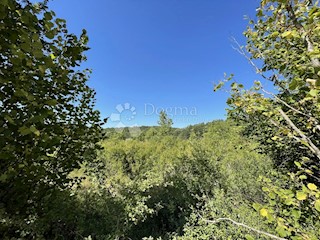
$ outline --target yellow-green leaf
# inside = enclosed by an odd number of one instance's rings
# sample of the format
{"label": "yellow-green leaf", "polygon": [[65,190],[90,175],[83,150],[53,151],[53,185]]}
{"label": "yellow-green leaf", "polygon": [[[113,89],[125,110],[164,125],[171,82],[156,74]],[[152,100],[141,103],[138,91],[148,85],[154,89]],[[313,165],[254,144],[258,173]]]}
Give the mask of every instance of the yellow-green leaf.
{"label": "yellow-green leaf", "polygon": [[254,240],[254,238],[250,235],[246,234],[245,236],[246,240]]}
{"label": "yellow-green leaf", "polygon": [[29,130],[31,129],[25,126],[19,128],[19,132],[23,135],[27,135],[31,133],[33,131]]}
{"label": "yellow-green leaf", "polygon": [[260,211],[260,215],[266,217],[268,214],[268,210],[264,208],[263,207]]}
{"label": "yellow-green leaf", "polygon": [[320,212],[320,200],[316,200],[314,204],[316,210]]}
{"label": "yellow-green leaf", "polygon": [[284,32],[281,36],[286,38],[290,38],[292,36],[292,32],[291,31],[288,31]]}
{"label": "yellow-green leaf", "polygon": [[32,132],[37,136],[41,135],[40,134],[40,131],[38,129],[37,130],[35,126],[31,126],[30,129],[31,133]]}
{"label": "yellow-green leaf", "polygon": [[301,191],[300,191],[296,193],[296,198],[300,201],[302,201],[307,199],[307,194]]}
{"label": "yellow-green leaf", "polygon": [[313,190],[317,190],[317,186],[315,184],[311,183],[310,182],[307,186],[310,190],[315,191]]}
{"label": "yellow-green leaf", "polygon": [[313,97],[317,95],[318,94],[318,90],[314,89],[312,89],[311,91],[310,89],[309,95]]}

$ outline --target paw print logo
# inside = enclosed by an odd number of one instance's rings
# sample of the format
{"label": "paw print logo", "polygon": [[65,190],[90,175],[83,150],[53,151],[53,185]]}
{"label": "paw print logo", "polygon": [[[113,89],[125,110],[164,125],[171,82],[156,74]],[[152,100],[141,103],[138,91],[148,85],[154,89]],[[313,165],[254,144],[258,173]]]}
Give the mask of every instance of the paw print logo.
{"label": "paw print logo", "polygon": [[125,129],[124,128],[128,127],[131,136],[136,137],[134,136],[139,136],[141,133],[141,131],[137,124],[132,124],[131,122],[135,119],[136,115],[136,108],[129,103],[125,103],[123,104],[119,104],[115,107],[116,111],[116,112],[111,114],[110,119],[113,122],[117,122],[117,124],[115,128],[117,132],[121,132]]}

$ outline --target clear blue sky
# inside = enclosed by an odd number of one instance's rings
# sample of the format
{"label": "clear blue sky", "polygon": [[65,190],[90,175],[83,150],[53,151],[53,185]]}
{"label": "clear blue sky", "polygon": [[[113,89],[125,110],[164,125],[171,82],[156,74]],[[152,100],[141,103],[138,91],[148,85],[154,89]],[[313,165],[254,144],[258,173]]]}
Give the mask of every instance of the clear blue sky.
{"label": "clear blue sky", "polygon": [[[97,93],[97,106],[103,117],[114,115],[113,121],[109,121],[107,127],[116,126],[121,122],[126,126],[139,125],[156,125],[158,117],[155,110],[166,109],[171,112],[176,127],[182,127],[192,124],[225,118],[227,93],[213,93],[213,83],[222,79],[224,73],[235,73],[237,80],[248,84],[257,78],[253,70],[242,56],[232,49],[230,39],[233,35],[240,43],[244,44],[245,40],[242,34],[248,24],[243,15],[254,17],[256,8],[259,4],[259,0],[228,0],[224,1],[206,0],[71,0],[64,1],[53,0],[50,4],[50,8],[55,11],[58,17],[66,19],[69,30],[79,36],[83,28],[87,29],[91,50],[87,52],[88,60],[83,66],[91,68],[93,72],[89,84]],[[134,106],[135,110],[116,108],[118,104],[130,103],[130,108]],[[115,118],[120,115],[120,121]]]}

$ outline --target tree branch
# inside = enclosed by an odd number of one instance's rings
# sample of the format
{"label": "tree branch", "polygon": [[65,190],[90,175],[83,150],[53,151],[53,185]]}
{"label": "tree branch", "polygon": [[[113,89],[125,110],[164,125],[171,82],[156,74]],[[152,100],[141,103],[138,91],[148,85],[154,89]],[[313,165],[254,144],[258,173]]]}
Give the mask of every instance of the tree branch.
{"label": "tree branch", "polygon": [[[235,38],[232,38],[232,41],[238,46],[236,47],[232,46],[232,48],[238,52],[240,54],[244,56],[255,69],[257,73],[261,75],[264,79],[271,81],[273,81],[273,79],[271,78],[277,78],[276,74],[275,74],[271,77],[268,77],[263,74],[261,70],[252,60],[242,49],[240,45]],[[304,113],[299,110],[294,108],[281,99],[276,96],[276,95],[269,92],[268,92],[262,88],[262,91],[270,95],[271,95],[277,100],[292,110],[300,114],[308,117],[316,123],[315,128],[320,131],[320,126],[318,120],[314,117],[308,114]],[[284,91],[288,93],[288,90],[283,88],[280,86],[282,89]]]}
{"label": "tree branch", "polygon": [[257,233],[260,234],[267,236],[273,239],[280,240],[287,240],[287,239],[279,237],[275,235],[268,233],[267,232],[256,229],[245,224],[237,222],[229,218],[219,218],[215,220],[209,220],[205,219],[200,215],[199,215],[205,222],[213,224],[216,224],[223,221],[228,221],[238,226],[243,227],[249,230]]}
{"label": "tree branch", "polygon": [[[250,64],[256,71],[257,75],[258,73],[263,78],[268,81],[275,82],[275,84],[283,90],[284,92],[289,93],[289,91],[281,85],[277,75],[274,70],[272,70],[273,74],[271,77],[269,77],[263,74],[263,72],[253,61],[246,53],[238,42],[233,36],[231,39],[236,46],[235,48],[232,44],[232,48],[245,57]],[[264,60],[264,57],[260,51],[259,52]]]}
{"label": "tree branch", "polygon": [[315,126],[316,129],[320,131],[320,126],[318,120],[316,118],[309,114],[304,113],[297,109],[291,106],[280,98],[278,97],[274,94],[265,90],[266,89],[261,88],[261,90],[267,94],[271,95],[272,96],[278,101],[290,109],[297,113],[307,117],[313,121],[314,121],[316,125]]}
{"label": "tree branch", "polygon": [[308,144],[309,149],[320,159],[320,151],[318,147],[314,145],[312,141],[295,125],[281,108],[278,110],[279,112],[291,128],[295,131],[296,131],[303,141],[306,141]]}
{"label": "tree branch", "polygon": [[[304,28],[302,24],[300,23],[299,22],[296,16],[291,4],[290,3],[286,5],[286,8],[288,12],[288,14],[294,25],[301,33],[305,34],[305,39],[307,46],[307,50],[308,52],[312,52],[314,51],[314,47],[312,42],[310,38]],[[318,58],[313,57],[311,58],[312,66],[315,67],[320,67],[320,62]]]}

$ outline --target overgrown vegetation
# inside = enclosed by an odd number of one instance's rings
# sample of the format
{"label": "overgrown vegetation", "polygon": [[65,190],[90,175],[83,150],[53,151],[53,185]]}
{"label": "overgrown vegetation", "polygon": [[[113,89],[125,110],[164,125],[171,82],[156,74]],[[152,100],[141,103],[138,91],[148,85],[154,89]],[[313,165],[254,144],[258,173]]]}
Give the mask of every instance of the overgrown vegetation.
{"label": "overgrown vegetation", "polygon": [[[320,238],[319,144],[320,82],[319,26],[320,12],[319,3],[311,0],[263,0],[257,11],[257,21],[251,21],[245,35],[248,40],[246,48],[239,46],[239,52],[247,58],[264,80],[271,81],[277,89],[267,91],[262,81],[256,81],[251,89],[245,90],[243,85],[231,79],[231,95],[228,101],[230,107],[228,120],[196,125],[181,129],[172,129],[172,121],[164,111],[160,113],[158,127],[141,127],[141,134],[132,135],[129,129],[102,129],[99,112],[94,110],[94,91],[86,85],[87,73],[79,70],[79,65],[85,58],[84,53],[88,39],[85,32],[79,37],[68,33],[64,20],[56,18],[53,12],[49,11],[45,2],[41,4],[33,4],[28,1],[2,0],[0,4],[0,33],[1,37],[0,72],[0,123],[1,170],[0,181],[0,239],[224,239],[284,239],[303,240]],[[224,81],[215,88],[222,87]],[[255,58],[261,65],[255,64]]]}

